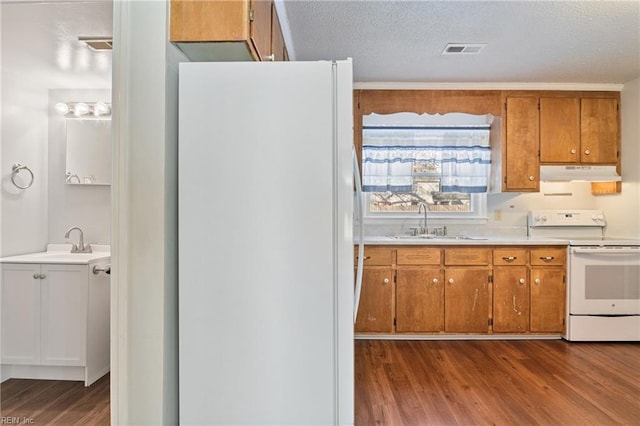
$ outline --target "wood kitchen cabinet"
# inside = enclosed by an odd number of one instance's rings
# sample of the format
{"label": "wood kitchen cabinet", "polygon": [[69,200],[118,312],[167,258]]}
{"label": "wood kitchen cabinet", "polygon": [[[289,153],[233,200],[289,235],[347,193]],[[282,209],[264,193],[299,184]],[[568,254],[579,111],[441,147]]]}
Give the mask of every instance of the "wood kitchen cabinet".
{"label": "wood kitchen cabinet", "polygon": [[1,360],[4,367],[11,371],[12,377],[35,378],[53,378],[75,380],[83,380],[87,386],[109,371],[109,312],[110,308],[109,299],[110,290],[108,278],[103,273],[99,276],[89,272],[89,265],[53,264],[6,263],[1,266],[2,275],[1,290],[1,331],[2,337]]}
{"label": "wood kitchen cabinet", "polygon": [[619,146],[618,142],[619,138],[618,99],[614,98],[584,98],[576,97],[540,97],[540,163],[548,164],[616,164],[618,160]]}
{"label": "wood kitchen cabinet", "polygon": [[525,332],[529,330],[529,298],[528,261],[529,255],[528,250],[521,248],[502,248],[493,250],[493,263],[493,332],[502,333]]}
{"label": "wood kitchen cabinet", "polygon": [[506,141],[504,150],[503,167],[503,191],[534,192],[539,190],[539,159],[538,155],[539,145],[539,119],[538,98],[534,96],[506,97],[505,110]]}
{"label": "wood kitchen cabinet", "polygon": [[252,61],[283,60],[287,56],[278,16],[272,1],[264,0],[171,0],[170,19],[170,41],[174,43],[193,61]]}
{"label": "wood kitchen cabinet", "polygon": [[[365,246],[364,255],[363,279],[358,312],[354,328],[356,332],[367,333],[390,333],[394,332],[395,280],[395,271],[392,267],[394,251],[388,247]],[[356,261],[359,254],[356,249]]]}
{"label": "wood kitchen cabinet", "polygon": [[563,333],[565,328],[566,284],[565,272],[566,256],[566,248],[553,247],[531,249],[531,257],[530,284],[531,288],[530,299],[530,331],[540,333]]}
{"label": "wood kitchen cabinet", "polygon": [[444,300],[443,271],[441,267],[441,252],[440,248],[424,247],[416,247],[414,248],[398,248],[397,253],[396,313],[396,331],[400,333],[407,332],[419,333],[430,332],[440,332],[444,330]]}
{"label": "wood kitchen cabinet", "polygon": [[580,153],[581,153],[580,162],[591,164],[616,164],[619,160],[619,131],[620,127],[618,107],[619,103],[617,99],[609,98],[581,98],[580,123],[580,132],[581,136]]}
{"label": "wood kitchen cabinet", "polygon": [[486,333],[489,329],[489,321],[491,313],[491,289],[489,285],[491,258],[491,250],[487,248],[444,248],[444,256],[445,272],[444,276],[445,282],[444,298],[445,312],[445,324],[444,328],[446,332],[469,333]]}

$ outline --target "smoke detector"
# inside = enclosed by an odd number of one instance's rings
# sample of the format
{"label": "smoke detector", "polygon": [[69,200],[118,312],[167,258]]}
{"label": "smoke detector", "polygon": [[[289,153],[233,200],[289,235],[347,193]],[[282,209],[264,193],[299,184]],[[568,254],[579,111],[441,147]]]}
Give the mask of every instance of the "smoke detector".
{"label": "smoke detector", "polygon": [[87,45],[91,49],[95,51],[101,51],[112,50],[112,37],[79,37],[78,40]]}
{"label": "smoke detector", "polygon": [[484,43],[450,43],[445,46],[445,48],[442,52],[443,55],[456,54],[477,54],[488,44]]}

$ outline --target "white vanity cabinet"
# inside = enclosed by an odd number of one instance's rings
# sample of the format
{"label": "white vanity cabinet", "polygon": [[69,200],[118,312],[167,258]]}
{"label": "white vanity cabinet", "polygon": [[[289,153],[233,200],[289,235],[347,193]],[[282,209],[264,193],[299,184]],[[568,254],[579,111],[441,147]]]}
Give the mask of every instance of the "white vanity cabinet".
{"label": "white vanity cabinet", "polygon": [[1,277],[0,286],[2,379],[15,378],[28,378],[70,380],[82,380],[88,386],[109,371],[109,322],[110,296],[109,276],[102,272],[93,274],[93,266],[105,266],[109,261],[104,259],[83,264],[61,263],[9,263],[5,257],[1,266]]}

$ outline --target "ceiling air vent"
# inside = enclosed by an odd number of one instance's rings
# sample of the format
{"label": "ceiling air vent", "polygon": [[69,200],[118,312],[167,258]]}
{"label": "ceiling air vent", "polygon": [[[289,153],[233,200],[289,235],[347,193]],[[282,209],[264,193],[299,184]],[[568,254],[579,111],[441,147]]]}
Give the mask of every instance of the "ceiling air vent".
{"label": "ceiling air vent", "polygon": [[78,40],[87,45],[91,49],[95,51],[101,51],[112,50],[112,37],[79,37]]}
{"label": "ceiling air vent", "polygon": [[475,43],[472,44],[468,43],[448,43],[442,53],[443,55],[454,54],[478,54],[487,44]]}

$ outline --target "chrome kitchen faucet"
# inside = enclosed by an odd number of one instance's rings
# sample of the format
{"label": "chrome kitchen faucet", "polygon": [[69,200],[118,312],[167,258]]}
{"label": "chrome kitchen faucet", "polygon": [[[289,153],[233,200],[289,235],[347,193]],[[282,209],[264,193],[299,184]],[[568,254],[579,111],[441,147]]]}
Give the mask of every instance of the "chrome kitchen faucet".
{"label": "chrome kitchen faucet", "polygon": [[92,253],[92,249],[90,244],[84,245],[84,237],[82,229],[78,227],[74,226],[69,229],[65,234],[65,238],[68,239],[72,230],[78,230],[80,234],[79,240],[78,244],[73,243],[72,246],[71,253]]}

